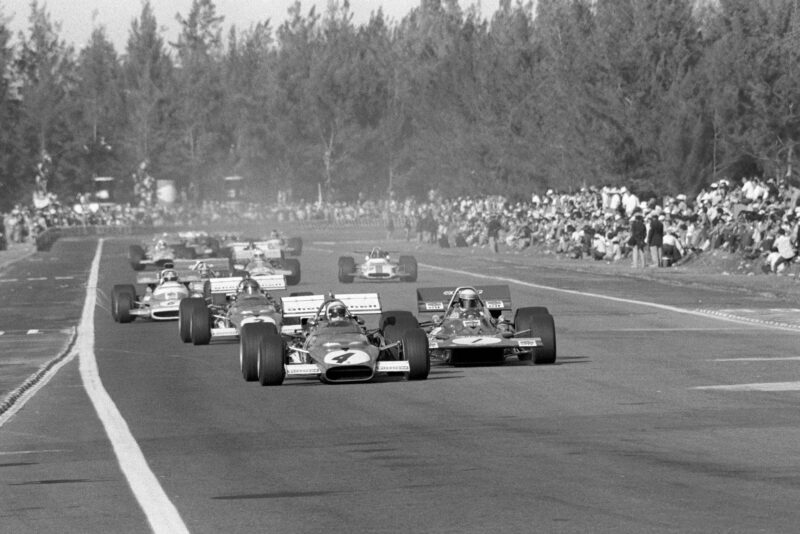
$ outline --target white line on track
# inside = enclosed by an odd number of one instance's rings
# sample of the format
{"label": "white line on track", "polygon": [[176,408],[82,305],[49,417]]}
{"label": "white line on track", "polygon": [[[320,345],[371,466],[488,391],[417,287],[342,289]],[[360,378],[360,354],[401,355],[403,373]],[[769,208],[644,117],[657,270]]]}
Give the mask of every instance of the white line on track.
{"label": "white line on track", "polygon": [[28,276],[27,281],[43,281],[47,280],[47,277],[29,277]]}
{"label": "white line on track", "polygon": [[20,280],[16,278],[9,278],[7,279],[0,279],[0,283],[4,283],[9,282],[7,283],[17,282]]}
{"label": "white line on track", "polygon": [[57,280],[71,280],[75,278],[74,276],[55,276],[54,279]]}
{"label": "white line on track", "polygon": [[800,391],[800,382],[777,382],[773,383],[755,383],[747,384],[725,385],[705,386],[695,387],[690,389],[699,390],[735,391],[753,391],[772,392],[795,391]]}
{"label": "white line on track", "polygon": [[796,361],[800,360],[800,356],[795,357],[755,357],[733,358],[721,358],[709,360],[716,362],[751,362],[774,361]]}
{"label": "white line on track", "polygon": [[87,392],[104,427],[117,457],[120,467],[149,522],[153,532],[167,534],[189,533],[177,510],[164,491],[148,464],[126,422],[101,382],[94,352],[94,320],[97,292],[98,272],[104,239],[100,239],[90,272],[86,297],[75,349],[79,355],[80,372]]}
{"label": "white line on track", "polygon": [[557,292],[585,297],[601,299],[619,303],[630,304],[653,308],[671,312],[740,324],[744,324],[783,331],[797,332],[799,328],[788,325],[764,323],[732,316],[711,314],[704,311],[696,311],[663,304],[611,296],[574,290],[559,288],[526,282],[515,278],[486,275],[455,269],[420,263],[419,265],[426,268],[465,276],[515,284],[531,288]]}

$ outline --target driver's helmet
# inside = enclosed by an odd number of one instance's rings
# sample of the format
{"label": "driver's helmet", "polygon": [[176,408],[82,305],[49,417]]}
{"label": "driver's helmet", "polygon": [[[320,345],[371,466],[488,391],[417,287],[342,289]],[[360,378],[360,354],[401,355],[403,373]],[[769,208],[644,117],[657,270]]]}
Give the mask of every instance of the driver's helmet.
{"label": "driver's helmet", "polygon": [[212,275],[212,270],[208,263],[204,262],[200,262],[196,267],[196,270],[200,273],[201,277],[207,277]]}
{"label": "driver's helmet", "polygon": [[161,282],[163,283],[168,282],[177,282],[178,278],[177,273],[173,270],[165,270],[162,274],[161,278]]}
{"label": "driver's helmet", "polygon": [[163,240],[158,240],[155,246],[156,249],[158,250],[162,250],[166,249],[166,242]]}
{"label": "driver's helmet", "polygon": [[270,233],[270,238],[273,239],[279,239],[279,234],[277,230],[273,229]]}
{"label": "driver's helmet", "polygon": [[257,249],[257,250],[253,252],[253,260],[260,261],[264,261],[266,260],[266,256],[263,250],[259,249]]}
{"label": "driver's helmet", "polygon": [[327,317],[329,321],[343,321],[346,317],[346,309],[344,305],[340,302],[336,302],[328,306],[327,312]]}
{"label": "driver's helmet", "polygon": [[238,294],[252,295],[257,295],[260,291],[260,287],[257,281],[249,278],[247,278],[240,283],[238,289]]}
{"label": "driver's helmet", "polygon": [[478,306],[478,296],[474,289],[464,289],[459,292],[459,304],[461,308],[465,310],[470,309],[476,309]]}

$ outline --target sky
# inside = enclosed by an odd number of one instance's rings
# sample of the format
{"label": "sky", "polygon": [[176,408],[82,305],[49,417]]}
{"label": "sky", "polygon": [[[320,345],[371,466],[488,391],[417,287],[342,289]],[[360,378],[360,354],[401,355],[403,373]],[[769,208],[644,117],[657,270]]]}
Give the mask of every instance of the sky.
{"label": "sky", "polygon": [[[60,36],[77,49],[82,48],[89,40],[93,28],[103,26],[118,52],[124,51],[132,21],[141,14],[141,2],[136,0],[38,0],[38,4],[46,6],[53,22],[61,24]],[[223,24],[225,34],[230,26],[234,25],[241,30],[248,29],[253,23],[270,18],[275,29],[287,18],[287,10],[295,0],[215,0],[217,13],[225,17]],[[349,0],[356,25],[368,21],[371,13],[381,7],[388,18],[398,21],[413,8],[419,5],[420,0]],[[166,29],[164,35],[168,41],[176,41],[179,29],[174,16],[178,13],[186,17],[193,0],[150,0],[158,23]],[[18,31],[27,31],[31,0],[0,0],[0,14],[6,18],[11,17],[10,26],[16,38]],[[480,5],[483,16],[489,18],[498,6],[500,0],[459,0],[463,9],[472,4]],[[318,13],[324,14],[328,0],[301,0],[302,11],[305,15],[316,4]]]}

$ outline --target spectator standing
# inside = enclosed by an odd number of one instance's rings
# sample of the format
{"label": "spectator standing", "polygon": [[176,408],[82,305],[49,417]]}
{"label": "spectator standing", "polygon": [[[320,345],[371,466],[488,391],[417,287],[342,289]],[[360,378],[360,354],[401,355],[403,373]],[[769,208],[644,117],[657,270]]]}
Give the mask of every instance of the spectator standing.
{"label": "spectator standing", "polygon": [[630,228],[630,233],[629,244],[632,249],[633,268],[637,268],[641,266],[642,268],[646,266],[646,260],[645,253],[647,233],[642,212],[637,212],[633,217]]}
{"label": "spectator standing", "polygon": [[487,235],[489,243],[490,248],[493,253],[498,253],[498,246],[499,232],[501,228],[501,224],[497,216],[493,216],[490,220],[487,225]]}
{"label": "spectator standing", "polygon": [[647,245],[648,245],[652,261],[651,265],[655,267],[660,267],[661,265],[663,239],[664,235],[664,227],[657,213],[653,213],[650,217],[650,222],[647,237]]}
{"label": "spectator standing", "polygon": [[790,238],[786,233],[785,228],[779,228],[773,246],[776,249],[779,256],[772,266],[772,273],[778,273],[778,268],[781,264],[790,262],[795,258],[796,252]]}

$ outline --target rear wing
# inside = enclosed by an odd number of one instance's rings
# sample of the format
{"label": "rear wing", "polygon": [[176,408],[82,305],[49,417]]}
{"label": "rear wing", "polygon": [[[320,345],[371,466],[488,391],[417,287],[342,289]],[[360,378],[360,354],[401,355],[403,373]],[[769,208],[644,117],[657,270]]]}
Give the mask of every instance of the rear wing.
{"label": "rear wing", "polygon": [[259,250],[263,252],[267,258],[281,258],[281,247],[279,242],[275,240],[270,241],[244,242],[235,242],[228,245],[232,252],[232,258],[236,260],[252,258],[255,250]]}
{"label": "rear wing", "polygon": [[174,259],[172,262],[174,268],[185,271],[195,271],[199,269],[199,265],[202,263],[206,264],[212,271],[229,270],[229,263],[227,258],[209,258],[207,259]]}
{"label": "rear wing", "polygon": [[[321,295],[314,295],[281,297],[284,318],[290,317],[311,318],[315,317],[321,306],[328,300],[332,300],[330,296]],[[379,314],[382,310],[379,295],[376,293],[365,293],[361,294],[337,294],[333,298],[342,302],[351,314],[356,315]]]}
{"label": "rear wing", "polygon": [[[137,272],[136,283],[142,285],[158,285],[160,282],[160,272]],[[184,283],[195,282],[200,282],[201,278],[198,273],[191,271],[181,271],[175,270],[178,277],[178,282]]]}
{"label": "rear wing", "polygon": [[[433,313],[446,311],[454,295],[458,290],[464,288],[442,287],[436,287],[432,288],[417,288],[418,313]],[[510,293],[510,289],[508,285],[491,285],[489,286],[472,286],[476,291],[483,302],[486,309],[491,310],[499,310],[508,311],[512,309],[512,305]]]}
{"label": "rear wing", "polygon": [[[213,278],[209,279],[211,294],[221,294],[230,295],[235,294],[239,285],[243,279],[242,277],[224,277],[220,278]],[[284,275],[268,275],[254,275],[250,277],[258,283],[262,290],[282,290],[286,288],[286,283]]]}

